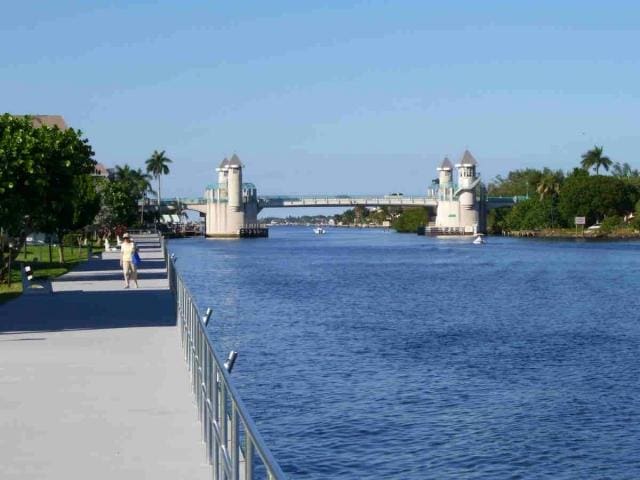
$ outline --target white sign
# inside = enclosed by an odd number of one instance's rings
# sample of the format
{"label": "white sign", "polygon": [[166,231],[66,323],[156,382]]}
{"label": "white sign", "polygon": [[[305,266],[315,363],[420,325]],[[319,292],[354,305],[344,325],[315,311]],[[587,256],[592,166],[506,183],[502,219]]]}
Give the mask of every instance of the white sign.
{"label": "white sign", "polygon": [[575,217],[575,225],[585,225],[586,223],[586,217]]}

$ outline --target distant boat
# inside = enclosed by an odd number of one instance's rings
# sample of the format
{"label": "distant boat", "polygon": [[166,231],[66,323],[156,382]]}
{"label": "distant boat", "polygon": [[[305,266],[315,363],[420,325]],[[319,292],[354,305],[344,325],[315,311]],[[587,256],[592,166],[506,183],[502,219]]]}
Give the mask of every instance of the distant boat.
{"label": "distant boat", "polygon": [[319,227],[314,228],[313,230],[315,234],[324,234],[326,233],[325,229],[319,226]]}
{"label": "distant boat", "polygon": [[486,242],[482,236],[480,235],[479,235],[473,240],[473,244],[479,245],[481,244],[485,244]]}

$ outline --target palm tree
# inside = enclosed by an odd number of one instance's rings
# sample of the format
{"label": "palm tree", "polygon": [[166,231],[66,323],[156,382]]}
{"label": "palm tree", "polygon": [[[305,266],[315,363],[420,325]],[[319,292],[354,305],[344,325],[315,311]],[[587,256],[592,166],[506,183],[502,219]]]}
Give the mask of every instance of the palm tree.
{"label": "palm tree", "polygon": [[546,175],[541,178],[536,190],[540,197],[540,201],[542,201],[549,196],[553,197],[560,193],[560,185],[556,177],[552,175]]}
{"label": "palm tree", "polygon": [[593,167],[597,176],[600,167],[604,167],[605,170],[608,171],[613,162],[609,157],[603,155],[603,146],[598,147],[597,144],[594,148],[588,151],[584,154],[582,156],[581,166],[586,170],[588,170]]}
{"label": "palm tree", "polygon": [[144,213],[144,206],[147,193],[155,193],[152,188],[150,183],[152,176],[138,168],[134,170],[127,165],[122,166],[116,166],[115,176],[116,180],[127,183],[129,187],[129,189],[138,200],[141,201],[141,224],[143,223]]}
{"label": "palm tree", "polygon": [[140,169],[135,171],[138,177],[137,182],[141,191],[142,198],[141,199],[141,212],[140,223],[142,227],[144,223],[144,209],[147,197],[147,194],[152,194],[157,193],[152,189],[151,182],[152,177],[149,173],[144,172]]}
{"label": "palm tree", "polygon": [[169,174],[170,170],[167,164],[172,163],[172,160],[165,156],[165,150],[159,152],[155,149],[150,158],[146,160],[147,172],[153,175],[153,177],[157,179],[158,183],[157,197],[158,199],[158,216],[160,216],[161,200],[161,176]]}
{"label": "palm tree", "polygon": [[613,164],[612,171],[612,175],[616,177],[629,179],[630,178],[636,178],[640,176],[640,172],[636,169],[634,169],[627,163],[621,164],[617,162]]}
{"label": "palm tree", "polygon": [[115,175],[116,180],[126,182],[129,184],[131,190],[140,198],[148,192],[153,192],[150,182],[152,177],[147,173],[143,172],[142,169],[132,169],[127,165],[122,166],[116,166]]}
{"label": "palm tree", "polygon": [[551,217],[551,227],[554,228],[554,219],[553,210],[554,202],[560,192],[560,183],[557,177],[550,173],[548,173],[541,178],[536,190],[540,197],[541,202],[546,198],[551,197],[550,211]]}

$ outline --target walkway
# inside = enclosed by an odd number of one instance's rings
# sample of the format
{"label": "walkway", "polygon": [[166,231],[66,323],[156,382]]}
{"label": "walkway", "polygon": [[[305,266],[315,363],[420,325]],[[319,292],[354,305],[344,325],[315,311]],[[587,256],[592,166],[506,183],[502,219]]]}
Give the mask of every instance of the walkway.
{"label": "walkway", "polygon": [[181,351],[172,296],[167,287],[166,273],[159,245],[155,243],[142,246],[143,268],[140,273],[140,289],[124,290],[116,253],[107,253],[100,259],[93,259],[54,282],[54,294],[23,296],[0,307],[0,471],[1,479],[55,479],[78,478],[107,479],[204,479],[210,477],[186,368]]}

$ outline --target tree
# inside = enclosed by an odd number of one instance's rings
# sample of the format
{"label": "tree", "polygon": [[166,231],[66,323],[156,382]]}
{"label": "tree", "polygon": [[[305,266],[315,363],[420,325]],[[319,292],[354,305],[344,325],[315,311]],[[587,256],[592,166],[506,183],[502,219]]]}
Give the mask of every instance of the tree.
{"label": "tree", "polygon": [[[0,223],[8,236],[16,239],[19,245],[23,242],[29,230],[39,230],[45,233],[56,234],[60,240],[66,232],[84,227],[92,221],[97,210],[98,200],[91,175],[95,166],[92,149],[87,139],[82,138],[82,131],[71,129],[61,130],[57,127],[33,127],[31,117],[15,117],[5,113],[0,119]],[[60,260],[64,261],[63,247],[60,241]]]}
{"label": "tree", "polygon": [[17,253],[16,249],[8,251],[9,255],[5,258],[5,248],[17,239],[20,244],[25,238],[32,209],[29,193],[40,188],[34,173],[39,157],[33,154],[36,144],[35,131],[29,119],[14,117],[8,114],[0,116],[0,278],[4,272],[8,272],[11,260]]}
{"label": "tree", "polygon": [[152,188],[150,182],[152,177],[147,173],[145,173],[138,169],[140,179],[138,179],[140,186],[142,190],[141,207],[141,214],[140,223],[142,227],[144,224],[144,209],[147,197],[147,193],[152,195],[156,193]]}
{"label": "tree", "polygon": [[103,204],[100,217],[102,223],[109,228],[113,228],[119,226],[130,226],[136,223],[138,215],[138,204],[142,201],[144,206],[144,198],[147,192],[152,191],[149,182],[151,176],[139,169],[133,169],[127,165],[122,166],[116,166],[113,180],[107,183],[103,188]]}
{"label": "tree", "polygon": [[155,193],[151,187],[150,181],[152,177],[140,169],[133,170],[127,165],[122,166],[124,167],[116,166],[115,171],[115,180],[126,183],[131,190],[132,196],[135,197],[137,202],[141,203],[141,218],[140,223],[144,224],[144,206],[147,193]]}
{"label": "tree", "polygon": [[172,163],[172,160],[165,156],[165,150],[159,152],[155,149],[150,158],[146,160],[146,171],[154,176],[153,177],[157,179],[158,183],[157,197],[158,199],[158,216],[161,214],[161,176],[169,174],[170,170],[167,164]]}
{"label": "tree", "polygon": [[542,229],[551,226],[549,214],[550,210],[551,199],[547,198],[543,200],[535,197],[515,204],[505,216],[503,223],[506,230],[513,231]]}
{"label": "tree", "polygon": [[31,200],[32,195],[40,196],[42,191],[46,186],[47,180],[40,175],[39,163],[45,152],[37,151],[38,138],[29,118],[25,117],[14,117],[8,114],[3,114],[0,121],[0,225],[8,237],[16,237],[25,227],[25,217],[32,214],[35,206]]}
{"label": "tree", "polygon": [[527,195],[532,192],[544,177],[553,177],[557,183],[561,185],[564,179],[564,173],[560,170],[554,171],[546,167],[542,170],[530,169],[520,169],[509,172],[506,178],[499,175],[492,180],[488,186],[488,195],[493,196],[520,196]]}
{"label": "tree", "polygon": [[428,211],[426,207],[416,207],[414,208],[406,208],[393,222],[392,226],[398,233],[416,233],[418,228],[426,226],[428,222]]}
{"label": "tree", "polygon": [[588,225],[602,220],[606,217],[615,215],[622,217],[632,211],[638,199],[638,189],[632,185],[618,178],[607,176],[588,176],[583,170],[581,174],[578,168],[566,180],[559,198],[558,209],[568,224],[572,224],[574,216],[586,216]]}
{"label": "tree", "polygon": [[488,233],[493,234],[499,234],[508,229],[506,226],[505,220],[507,216],[511,210],[511,207],[502,207],[489,210],[487,216],[487,229]]}
{"label": "tree", "polygon": [[554,221],[553,208],[559,193],[560,193],[560,183],[554,175],[550,174],[545,174],[541,179],[539,184],[537,185],[536,190],[539,195],[539,198],[541,202],[548,198],[550,199],[551,228],[554,228]]}
{"label": "tree", "polygon": [[560,183],[552,175],[546,175],[542,177],[536,188],[536,190],[539,195],[540,201],[542,201],[546,198],[552,198],[560,193]]}
{"label": "tree", "polygon": [[603,146],[598,147],[597,144],[594,148],[588,151],[582,155],[581,165],[587,171],[593,167],[597,176],[601,166],[607,171],[608,171],[613,162],[609,157],[603,155]]}
{"label": "tree", "polygon": [[42,127],[35,130],[40,138],[38,143],[45,153],[40,164],[42,176],[46,176],[47,182],[40,198],[31,200],[39,202],[42,207],[37,209],[33,214],[35,228],[49,234],[56,234],[58,239],[60,262],[64,262],[64,248],[61,238],[67,233],[85,226],[92,221],[98,211],[95,191],[92,192],[90,187],[94,185],[93,181],[89,176],[94,170],[93,152],[86,139],[81,139],[81,132],[68,129],[63,132],[56,128]]}
{"label": "tree", "polygon": [[[97,212],[95,193],[87,187],[93,183],[90,177],[94,170],[93,150],[86,139],[82,138],[82,132],[70,128],[63,131],[55,127],[44,126],[22,131],[33,141],[29,153],[34,160],[28,171],[28,177],[24,179],[24,188],[28,202],[26,214],[29,218],[29,227],[49,234],[56,234],[59,240],[68,232],[83,227],[93,219],[86,220]],[[59,242],[60,261],[64,262],[63,244]]]}
{"label": "tree", "polygon": [[640,173],[637,169],[633,169],[628,163],[620,164],[619,162],[615,162],[611,170],[613,176],[620,178],[627,179],[636,178],[640,177]]}

